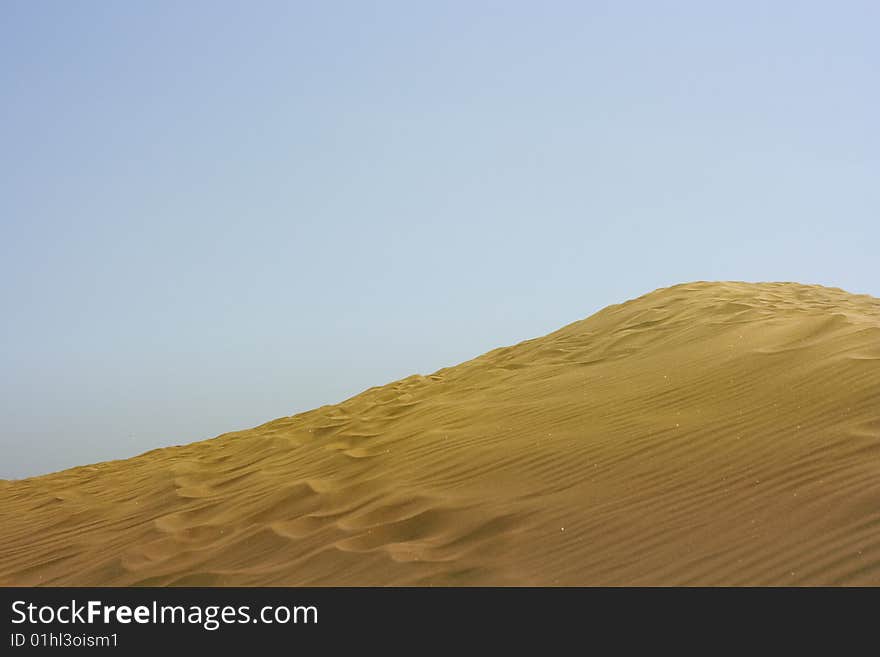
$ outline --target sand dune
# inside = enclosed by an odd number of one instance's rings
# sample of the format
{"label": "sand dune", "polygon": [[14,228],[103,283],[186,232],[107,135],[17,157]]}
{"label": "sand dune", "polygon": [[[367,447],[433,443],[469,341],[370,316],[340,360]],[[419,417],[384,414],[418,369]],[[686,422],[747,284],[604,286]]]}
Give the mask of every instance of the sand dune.
{"label": "sand dune", "polygon": [[694,283],[663,289],[602,311],[544,337],[495,350],[461,365],[370,389],[346,401],[210,440],[25,480],[0,482],[0,585],[880,585],[880,300],[835,289],[794,284]]}

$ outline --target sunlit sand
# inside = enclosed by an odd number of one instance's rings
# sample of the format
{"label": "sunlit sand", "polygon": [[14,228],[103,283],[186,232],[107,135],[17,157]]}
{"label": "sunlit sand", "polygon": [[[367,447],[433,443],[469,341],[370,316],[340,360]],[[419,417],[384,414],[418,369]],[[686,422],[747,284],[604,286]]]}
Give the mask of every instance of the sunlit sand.
{"label": "sunlit sand", "polygon": [[601,311],[546,336],[489,352],[464,364],[367,390],[349,400],[205,441],[19,481],[0,481],[0,584],[13,585],[880,585],[880,300],[835,289],[787,283],[693,283],[663,289]]}

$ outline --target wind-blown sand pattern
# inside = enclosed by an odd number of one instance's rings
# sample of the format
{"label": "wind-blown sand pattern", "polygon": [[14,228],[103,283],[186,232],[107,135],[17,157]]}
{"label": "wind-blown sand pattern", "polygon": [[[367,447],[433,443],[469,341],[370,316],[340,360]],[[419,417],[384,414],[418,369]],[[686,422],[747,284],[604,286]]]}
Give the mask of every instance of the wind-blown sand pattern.
{"label": "wind-blown sand pattern", "polygon": [[346,401],[210,440],[34,478],[0,483],[0,584],[22,585],[880,585],[880,300],[835,289],[794,284],[696,283],[662,289],[598,313],[544,337],[495,350],[461,365],[370,389]]}

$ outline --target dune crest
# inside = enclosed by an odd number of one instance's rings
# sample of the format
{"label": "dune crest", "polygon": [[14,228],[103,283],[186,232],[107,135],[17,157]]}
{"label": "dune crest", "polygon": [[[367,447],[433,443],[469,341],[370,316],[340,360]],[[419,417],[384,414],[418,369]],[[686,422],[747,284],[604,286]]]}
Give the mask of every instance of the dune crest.
{"label": "dune crest", "polygon": [[700,282],[666,288],[606,309],[546,336],[495,350],[457,366],[372,388],[348,400],[205,441],[19,481],[0,482],[0,585],[880,585],[880,299],[820,286]]}

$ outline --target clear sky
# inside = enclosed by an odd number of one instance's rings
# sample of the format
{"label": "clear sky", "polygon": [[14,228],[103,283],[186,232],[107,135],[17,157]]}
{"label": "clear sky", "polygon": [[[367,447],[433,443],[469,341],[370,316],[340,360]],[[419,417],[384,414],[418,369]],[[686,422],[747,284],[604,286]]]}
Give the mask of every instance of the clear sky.
{"label": "clear sky", "polygon": [[368,387],[462,362],[495,347],[534,337],[655,288],[692,280],[795,280],[880,296],[880,2],[552,2],[265,2],[147,2],[3,0],[0,4],[0,394],[0,477],[22,477],[214,436],[343,399]]}

